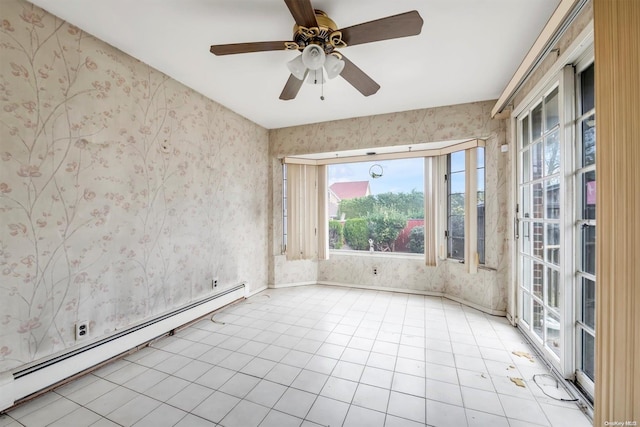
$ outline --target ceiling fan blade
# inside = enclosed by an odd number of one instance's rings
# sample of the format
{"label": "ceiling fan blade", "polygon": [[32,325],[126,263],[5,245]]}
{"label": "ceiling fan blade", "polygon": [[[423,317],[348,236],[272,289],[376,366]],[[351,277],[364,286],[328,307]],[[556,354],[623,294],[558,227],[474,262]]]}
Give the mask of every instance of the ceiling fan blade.
{"label": "ceiling fan blade", "polygon": [[266,41],[264,42],[240,43],[230,44],[212,45],[210,48],[210,52],[216,55],[222,55],[246,53],[267,51],[284,50],[286,49],[285,43],[289,42],[291,41]]}
{"label": "ceiling fan blade", "polygon": [[342,54],[342,58],[346,65],[340,75],[360,92],[365,96],[369,96],[375,94],[380,88],[379,84],[378,84],[358,67],[345,57]]}
{"label": "ceiling fan blade", "polygon": [[310,0],[284,0],[291,13],[295,21],[298,25],[303,26],[308,28],[317,26],[317,22],[314,9],[311,4]]}
{"label": "ceiling fan blade", "polygon": [[340,30],[342,33],[342,40],[349,46],[378,41],[410,36],[420,34],[423,23],[423,20],[416,10],[348,27]]}
{"label": "ceiling fan blade", "polygon": [[[296,78],[293,74],[291,74],[279,98],[279,99],[284,100],[290,100],[294,99],[297,95],[304,81],[304,79],[300,80]],[[305,71],[305,78],[307,74]]]}

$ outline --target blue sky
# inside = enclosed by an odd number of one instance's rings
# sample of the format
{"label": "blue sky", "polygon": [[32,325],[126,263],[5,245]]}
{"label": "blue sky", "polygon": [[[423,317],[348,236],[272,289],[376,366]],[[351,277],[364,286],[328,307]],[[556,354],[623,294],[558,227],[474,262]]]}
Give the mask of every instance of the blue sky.
{"label": "blue sky", "polygon": [[[410,192],[414,189],[420,192],[424,192],[424,158],[403,159],[329,165],[328,170],[328,180],[330,185],[336,182],[369,181],[372,195],[390,192],[398,193],[403,192]],[[452,171],[460,171],[464,170],[465,155],[463,150],[452,154]],[[464,192],[464,174],[457,174],[452,181],[453,192]],[[383,170],[383,176],[375,179],[371,178],[369,171],[373,165],[380,165]],[[484,149],[479,149],[478,154],[478,164],[484,164]],[[484,171],[480,171],[479,176],[479,187],[484,190]]]}
{"label": "blue sky", "polygon": [[[424,158],[414,158],[412,159],[405,159],[343,164],[329,165],[328,172],[329,185],[338,182],[363,181],[369,181],[372,194],[379,194],[389,192],[399,193],[402,192],[410,192],[414,189],[421,192],[423,191],[424,181]],[[380,165],[383,170],[383,176],[375,179],[371,178],[369,171],[373,165]]]}

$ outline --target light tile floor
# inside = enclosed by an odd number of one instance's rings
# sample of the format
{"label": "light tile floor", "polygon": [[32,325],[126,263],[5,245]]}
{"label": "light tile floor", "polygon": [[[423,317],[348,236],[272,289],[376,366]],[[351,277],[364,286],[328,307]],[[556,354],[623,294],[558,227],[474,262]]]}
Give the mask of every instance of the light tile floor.
{"label": "light tile floor", "polygon": [[[387,292],[318,286],[266,290],[243,302],[228,307],[152,345],[26,403],[0,416],[0,427],[81,426],[221,426],[230,427],[345,426],[456,426],[587,426],[592,425],[574,403],[558,401],[546,396],[532,380],[534,374],[548,372],[534,356],[533,361],[512,352],[534,353],[518,331],[503,318],[488,315],[446,299]],[[545,391],[561,397],[569,397],[549,379]],[[522,378],[526,387],[518,387],[510,378]]]}

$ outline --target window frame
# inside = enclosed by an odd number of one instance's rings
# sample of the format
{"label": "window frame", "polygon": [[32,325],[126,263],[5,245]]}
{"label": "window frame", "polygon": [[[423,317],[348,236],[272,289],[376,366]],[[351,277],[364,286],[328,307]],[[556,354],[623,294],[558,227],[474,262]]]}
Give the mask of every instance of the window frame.
{"label": "window frame", "polygon": [[[486,148],[486,140],[477,138],[454,142],[441,148],[412,150],[412,146],[382,147],[377,147],[359,151],[365,152],[370,150],[374,154],[354,154],[350,152],[338,153],[334,152],[282,157],[281,161],[285,164],[327,165],[345,163],[354,163],[358,161],[366,162],[380,160],[389,160],[407,158],[432,158],[431,166],[436,173],[446,165],[446,155],[459,151],[466,151],[481,147]],[[331,249],[327,254],[334,252],[364,256],[416,257],[421,256],[427,261],[427,265],[436,265],[438,261],[447,260],[446,253],[446,240],[444,236],[446,212],[446,203],[442,203],[446,193],[435,177],[428,177],[425,169],[425,186],[423,190],[427,201],[426,182],[432,182],[432,194],[434,199],[430,202],[436,207],[432,210],[435,214],[433,238],[434,254],[433,264],[429,264],[426,253],[427,242],[425,242],[425,254],[377,252],[372,253],[361,251],[350,251]],[[328,227],[324,227],[326,231],[318,240],[328,246]],[[477,272],[477,266],[473,263],[467,263],[468,272],[473,273]],[[385,154],[376,154],[375,150],[381,151]],[[473,245],[476,252],[478,247]],[[424,146],[429,144],[420,144]]]}

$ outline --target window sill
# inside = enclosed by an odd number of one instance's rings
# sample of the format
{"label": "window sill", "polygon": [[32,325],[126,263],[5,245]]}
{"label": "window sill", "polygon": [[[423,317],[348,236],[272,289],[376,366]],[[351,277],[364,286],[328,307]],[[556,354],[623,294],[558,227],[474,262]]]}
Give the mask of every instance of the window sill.
{"label": "window sill", "polygon": [[342,250],[331,249],[329,253],[331,257],[331,255],[347,256],[364,257],[375,257],[390,258],[407,259],[411,259],[424,260],[424,254],[405,253],[393,252],[384,252],[376,251],[372,252],[366,251]]}

